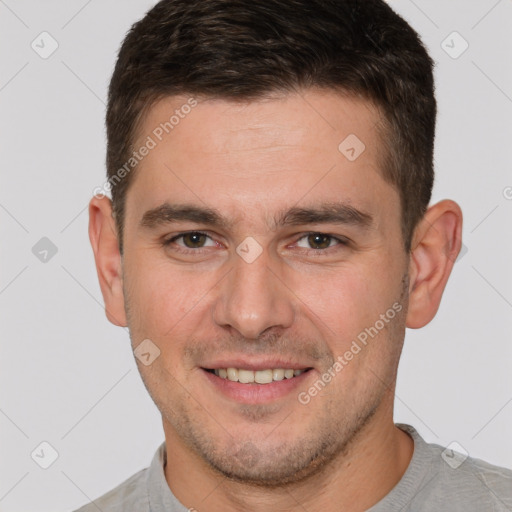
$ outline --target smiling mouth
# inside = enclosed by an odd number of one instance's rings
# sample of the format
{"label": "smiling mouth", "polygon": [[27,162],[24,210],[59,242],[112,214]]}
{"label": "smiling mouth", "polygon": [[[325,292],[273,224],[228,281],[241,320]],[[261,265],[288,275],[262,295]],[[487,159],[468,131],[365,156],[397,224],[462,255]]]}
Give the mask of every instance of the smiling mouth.
{"label": "smiling mouth", "polygon": [[203,368],[208,372],[215,375],[220,378],[234,382],[238,382],[244,384],[269,384],[273,382],[281,381],[287,379],[291,379],[311,370],[311,368],[297,369],[274,369],[256,370],[258,371],[234,368],[225,368],[211,369]]}

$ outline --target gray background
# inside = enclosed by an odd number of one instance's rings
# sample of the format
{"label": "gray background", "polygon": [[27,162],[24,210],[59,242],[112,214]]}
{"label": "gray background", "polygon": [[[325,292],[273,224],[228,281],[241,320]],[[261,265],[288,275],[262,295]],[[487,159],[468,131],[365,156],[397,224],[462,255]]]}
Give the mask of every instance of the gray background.
{"label": "gray background", "polygon": [[[30,1],[0,0],[0,52],[1,151],[0,224],[2,244],[0,267],[1,354],[0,361],[0,425],[2,454],[0,458],[0,511],[68,511],[105,492],[149,463],[163,436],[159,413],[144,389],[130,350],[128,333],[107,323],[87,233],[87,204],[95,187],[104,184],[104,102],[116,52],[127,29],[154,3],[149,1]],[[391,0],[391,4],[420,33],[437,63],[436,76],[439,106],[434,201],[449,197],[459,202],[465,215],[464,241],[467,251],[457,262],[435,321],[421,331],[408,331],[396,394],[396,421],[413,424],[426,439],[446,446],[455,441],[472,456],[512,468],[512,342],[512,184],[511,163],[512,65],[512,0],[449,1]],[[51,51],[52,39],[39,35],[46,30],[59,45],[53,54],[43,59],[39,53]],[[47,470],[39,466],[51,462],[52,450],[39,443],[47,441],[59,455]],[[47,241],[38,242],[46,236],[58,250],[53,256]]]}

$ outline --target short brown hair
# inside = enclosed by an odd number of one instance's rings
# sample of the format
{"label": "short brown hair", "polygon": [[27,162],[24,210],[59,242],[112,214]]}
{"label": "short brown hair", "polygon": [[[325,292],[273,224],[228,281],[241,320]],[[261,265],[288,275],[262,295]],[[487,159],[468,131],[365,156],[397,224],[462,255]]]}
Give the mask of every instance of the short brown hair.
{"label": "short brown hair", "polygon": [[112,185],[112,199],[120,249],[122,253],[125,198],[135,170],[119,179],[118,171],[128,161],[142,119],[152,105],[162,97],[183,94],[240,101],[254,100],[279,91],[285,92],[311,87],[327,88],[361,96],[375,103],[383,114],[388,149],[382,170],[384,178],[398,188],[402,213],[402,231],[405,250],[409,252],[414,228],[423,216],[430,200],[434,177],[433,156],[436,110],[432,69],[433,63],[415,31],[382,0],[162,0],[132,27],[121,46],[109,89],[106,120],[107,134],[107,177]]}

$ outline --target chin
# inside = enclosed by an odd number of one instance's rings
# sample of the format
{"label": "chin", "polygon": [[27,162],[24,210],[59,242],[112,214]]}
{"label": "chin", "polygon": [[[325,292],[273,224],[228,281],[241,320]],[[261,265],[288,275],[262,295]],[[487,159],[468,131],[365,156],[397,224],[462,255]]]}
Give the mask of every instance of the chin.
{"label": "chin", "polygon": [[[256,442],[248,441],[237,443],[230,439],[226,442],[224,449],[214,449],[212,439],[206,445],[201,444],[194,446],[195,451],[208,465],[215,472],[230,480],[257,487],[274,488],[296,484],[328,469],[330,463],[344,451],[347,443],[331,438],[316,437],[307,439],[299,439],[294,442],[289,441],[276,445],[270,445],[267,441],[263,447]],[[215,443],[216,447],[223,443]]]}

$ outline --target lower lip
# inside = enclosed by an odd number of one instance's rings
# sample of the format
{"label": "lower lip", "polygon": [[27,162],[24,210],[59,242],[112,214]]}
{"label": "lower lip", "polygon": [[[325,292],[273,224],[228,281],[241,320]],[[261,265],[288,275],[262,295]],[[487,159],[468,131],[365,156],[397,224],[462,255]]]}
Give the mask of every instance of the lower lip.
{"label": "lower lip", "polygon": [[270,402],[286,396],[297,390],[298,387],[304,387],[305,380],[308,379],[314,370],[310,370],[290,379],[284,379],[280,381],[276,381],[266,384],[260,384],[254,383],[246,384],[235,382],[219,377],[212,373],[205,370],[201,369],[202,372],[209,381],[215,388],[226,396],[238,402],[248,404],[257,404]]}

